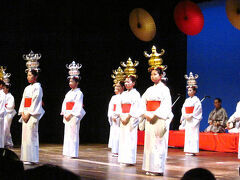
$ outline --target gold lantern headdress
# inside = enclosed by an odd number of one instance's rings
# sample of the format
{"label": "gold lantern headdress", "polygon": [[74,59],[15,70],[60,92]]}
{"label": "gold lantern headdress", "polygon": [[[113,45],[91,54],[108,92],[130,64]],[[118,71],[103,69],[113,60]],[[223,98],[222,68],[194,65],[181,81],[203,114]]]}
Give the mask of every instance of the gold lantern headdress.
{"label": "gold lantern headdress", "polygon": [[187,75],[184,76],[186,80],[187,78],[187,86],[186,87],[188,88],[193,87],[198,88],[196,79],[199,77],[198,74],[193,75],[193,74],[191,71],[188,77]]}
{"label": "gold lantern headdress", "polygon": [[11,84],[10,83],[10,79],[9,79],[11,75],[10,73],[6,73],[5,70],[6,72],[6,68],[2,68],[3,77],[2,80],[4,81],[5,85],[10,86]]}
{"label": "gold lantern headdress", "polygon": [[165,50],[163,49],[161,49],[161,53],[158,53],[156,48],[157,47],[153,45],[152,48],[152,53],[150,54],[147,53],[147,51],[144,51],[144,56],[148,58],[149,58],[148,63],[150,67],[148,69],[149,73],[152,70],[159,68],[163,71],[162,80],[165,80],[166,82],[167,79],[165,70],[167,69],[167,65],[162,65],[163,61],[164,60],[160,57],[165,53]]}
{"label": "gold lantern headdress", "polygon": [[80,75],[80,71],[79,70],[82,66],[82,64],[77,63],[76,65],[75,61],[72,62],[72,63],[68,65],[69,64],[66,64],[66,68],[69,69],[69,74],[68,79],[72,78],[76,77],[75,78],[79,79],[82,78],[78,75]]}
{"label": "gold lantern headdress", "polygon": [[41,54],[39,53],[34,54],[34,53],[32,50],[29,54],[25,54],[23,55],[23,59],[27,61],[26,65],[27,69],[25,70],[26,74],[28,71],[34,70],[38,72],[40,72],[39,64],[38,60],[41,58]]}
{"label": "gold lantern headdress", "polygon": [[165,52],[165,50],[163,49],[161,49],[161,53],[158,53],[155,46],[153,44],[152,49],[152,53],[150,54],[147,53],[147,51],[144,51],[144,56],[148,58],[149,58],[148,63],[150,67],[149,66],[148,71],[150,71],[154,69],[159,68],[163,70],[163,71],[167,69],[167,66],[166,65],[162,65],[163,61],[161,57]]}
{"label": "gold lantern headdress", "polygon": [[125,82],[124,81],[126,77],[125,73],[124,72],[121,67],[117,67],[119,68],[117,70],[113,70],[113,74],[111,76],[114,80],[113,81],[114,85],[113,85],[114,87],[117,83],[121,82]]}
{"label": "gold lantern headdress", "polygon": [[3,66],[0,66],[0,80],[3,80]]}
{"label": "gold lantern headdress", "polygon": [[124,68],[125,66],[124,72],[126,76],[126,78],[132,76],[136,78],[138,77],[136,74],[136,68],[134,67],[138,66],[139,62],[140,61],[136,61],[133,63],[130,57],[129,57],[126,63],[124,62],[120,62],[120,63]]}

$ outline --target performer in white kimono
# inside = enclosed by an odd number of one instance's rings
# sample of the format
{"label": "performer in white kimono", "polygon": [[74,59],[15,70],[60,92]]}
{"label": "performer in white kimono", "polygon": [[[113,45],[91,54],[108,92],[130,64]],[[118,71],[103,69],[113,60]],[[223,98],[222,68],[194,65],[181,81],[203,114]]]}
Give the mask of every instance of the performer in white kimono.
{"label": "performer in white kimono", "polygon": [[22,57],[29,62],[26,63],[27,67],[26,71],[27,73],[27,79],[30,84],[24,90],[18,114],[22,116],[19,121],[22,123],[22,133],[21,156],[21,160],[26,164],[35,164],[39,162],[39,142],[38,127],[39,121],[42,117],[45,112],[42,107],[42,102],[43,92],[41,86],[37,81],[39,74],[40,69],[38,68],[39,64],[38,61],[42,56],[39,54],[34,54],[32,51],[28,54]]}
{"label": "performer in white kimono", "polygon": [[119,93],[116,87],[114,85],[114,91],[115,95],[112,96],[109,103],[108,108],[108,119],[110,127],[109,139],[108,144],[108,148],[112,148],[112,146],[114,139],[113,130],[114,132],[114,125],[112,119],[112,117],[116,111],[116,105],[119,98]]}
{"label": "performer in white kimono", "polygon": [[[151,72],[151,79],[154,85],[148,88],[142,96],[143,113],[146,120],[145,123],[145,133],[144,148],[143,163],[142,168],[146,173],[148,175],[158,175],[163,176],[168,149],[168,140],[169,126],[172,119],[172,102],[170,93],[169,89],[162,81],[163,78],[165,78],[165,72],[166,66],[160,64],[163,62],[157,62],[162,58],[158,57],[163,54],[158,54],[152,62],[151,61],[152,59],[150,57],[148,71]],[[157,50],[154,45],[152,49],[152,54]],[[153,55],[151,56],[153,59]],[[161,51],[164,52],[164,50]]]}
{"label": "performer in white kimono", "polygon": [[10,85],[10,81],[9,77],[12,75],[9,73],[5,73],[4,71],[4,75],[3,80],[5,83],[5,85],[3,87],[3,91],[6,95],[5,110],[4,120],[4,124],[5,146],[6,148],[13,147],[12,137],[11,134],[10,130],[13,117],[16,115],[16,110],[14,109],[15,107],[15,103],[13,95],[9,92],[11,84]]}
{"label": "performer in white kimono", "polygon": [[117,105],[120,106],[120,100],[121,102],[120,96],[124,90],[124,86],[125,74],[121,68],[120,66],[117,70],[113,70],[114,75],[113,73],[111,76],[114,80],[113,79],[114,85],[113,84],[114,88],[115,95],[111,98],[108,109],[108,119],[110,126],[109,144],[108,145],[109,148],[112,148],[112,156],[114,157],[118,157],[119,147],[119,139],[120,127],[120,123],[119,114],[116,113],[118,108]]}
{"label": "performer in white kimono", "polygon": [[168,144],[166,143],[167,139],[163,137],[167,131],[167,127],[166,120],[170,116],[171,112],[171,106],[172,104],[170,92],[167,86],[161,82],[162,72],[161,68],[156,68],[151,71],[151,79],[154,83],[154,85],[148,88],[142,97],[145,107],[145,113],[144,115],[147,121],[145,123],[145,136],[144,147],[143,166],[143,170],[147,171],[147,174],[154,173],[157,175],[163,175],[164,169],[165,169],[166,149]]}
{"label": "performer in white kimono", "polygon": [[[235,123],[239,123],[240,121],[240,102],[238,102],[235,113],[230,117],[227,123],[227,129],[231,130],[233,128],[233,124]],[[240,159],[240,143],[239,143],[238,150],[238,159]],[[240,135],[239,137],[239,142],[240,142]],[[234,132],[237,132],[238,128],[237,130]],[[240,132],[239,130],[238,133]]]}
{"label": "performer in white kimono", "polygon": [[0,148],[4,148],[4,122],[5,106],[5,94],[2,89],[4,84],[5,83],[1,80],[2,78],[2,74],[0,74]]}
{"label": "performer in white kimono", "polygon": [[236,108],[236,110],[232,115],[227,122],[227,128],[229,133],[239,133],[240,131],[240,126],[239,128],[240,120],[240,102],[238,102]]}
{"label": "performer in white kimono", "polygon": [[184,78],[188,79],[187,84],[188,94],[189,98],[186,99],[183,105],[182,110],[182,119],[186,120],[185,133],[184,152],[188,155],[196,155],[196,153],[199,153],[199,130],[200,122],[202,118],[202,107],[201,103],[199,99],[195,94],[196,94],[197,88],[196,80],[198,77],[198,75],[193,76],[192,72],[190,72],[189,78],[186,74]]}
{"label": "performer in white kimono", "polygon": [[232,125],[230,125],[228,126],[232,128],[227,128],[229,127],[225,128],[228,129],[228,133],[239,133],[240,131],[240,121],[236,121],[235,124],[233,121]]}
{"label": "performer in white kimono", "polygon": [[[126,91],[124,91],[121,95],[121,105],[117,106],[120,107],[118,111],[120,115],[120,130],[119,149],[119,153],[118,162],[122,165],[133,165],[136,163],[137,143],[137,132],[138,128],[139,118],[142,113],[141,112],[141,100],[139,92],[134,88],[136,82],[136,78],[137,76],[135,75],[136,71],[134,67],[138,65],[138,61],[137,61],[133,64],[130,58],[129,58],[127,62],[127,66],[125,63],[120,63],[125,67],[124,72],[127,72],[125,81],[125,85]],[[130,68],[135,71],[128,71]]]}
{"label": "performer in white kimono", "polygon": [[63,151],[63,155],[72,158],[77,158],[78,156],[79,144],[79,136],[80,122],[86,113],[84,109],[83,108],[83,94],[78,86],[79,84],[80,78],[79,73],[80,75],[79,69],[83,66],[80,64],[76,64],[74,60],[71,64],[66,66],[69,70],[69,74],[68,78],[69,80],[69,85],[71,89],[66,95],[62,104],[61,116],[62,114],[63,116],[63,122],[65,125],[64,136]]}
{"label": "performer in white kimono", "polygon": [[122,164],[131,165],[135,164],[136,163],[137,143],[137,133],[139,117],[141,114],[141,104],[140,106],[141,101],[139,92],[134,88],[136,80],[135,76],[131,76],[126,78],[125,82],[125,86],[127,90],[122,93],[121,98],[121,106],[120,121],[121,121],[120,125],[120,129],[119,150],[119,155],[118,162]]}
{"label": "performer in white kimono", "polygon": [[180,123],[179,130],[185,130],[186,120],[184,120],[183,116],[181,116]]}
{"label": "performer in white kimono", "polygon": [[117,108],[121,108],[116,105],[120,106],[121,99],[121,95],[124,90],[124,82],[122,81],[117,81],[115,85],[114,83],[114,90],[116,95],[112,96],[112,97],[109,104],[108,111],[108,117],[111,128],[110,137],[111,142],[110,142],[112,150],[112,156],[114,157],[118,157],[119,147],[119,139],[120,127],[120,123],[119,114],[116,114],[117,110]]}

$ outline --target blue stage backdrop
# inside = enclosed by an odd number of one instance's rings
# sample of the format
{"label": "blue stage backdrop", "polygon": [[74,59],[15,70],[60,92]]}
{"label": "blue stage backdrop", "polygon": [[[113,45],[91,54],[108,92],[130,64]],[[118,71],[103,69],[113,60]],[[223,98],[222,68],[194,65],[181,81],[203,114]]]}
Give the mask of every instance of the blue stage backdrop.
{"label": "blue stage backdrop", "polygon": [[198,83],[199,86],[197,96],[201,99],[207,95],[212,97],[202,102],[203,110],[203,119],[200,126],[200,131],[203,131],[208,125],[208,116],[213,107],[213,101],[215,97],[220,97],[223,101],[223,106],[226,110],[229,117],[235,112],[236,105],[240,98],[240,31],[231,25],[227,17],[225,7],[225,0],[218,0],[220,1],[205,2],[199,4],[204,16],[204,26],[202,32],[195,36],[187,36],[187,73],[191,72],[199,74]]}

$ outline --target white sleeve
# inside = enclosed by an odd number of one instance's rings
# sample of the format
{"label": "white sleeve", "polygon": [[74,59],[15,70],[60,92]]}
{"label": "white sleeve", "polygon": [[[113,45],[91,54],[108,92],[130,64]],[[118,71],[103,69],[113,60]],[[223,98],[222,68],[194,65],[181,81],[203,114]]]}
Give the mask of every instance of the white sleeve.
{"label": "white sleeve", "polygon": [[171,97],[169,89],[165,89],[167,90],[164,90],[163,98],[161,102],[160,106],[157,110],[156,108],[156,111],[153,113],[157,116],[162,119],[167,119],[168,117],[169,116],[170,116],[172,108],[171,109],[172,103]]}
{"label": "white sleeve", "polygon": [[140,94],[138,93],[139,92],[135,93],[133,98],[134,98],[132,105],[131,103],[130,113],[129,113],[132,117],[137,118],[141,116],[142,115],[141,102]]}
{"label": "white sleeve", "polygon": [[66,95],[65,95],[62,105],[61,111],[60,115],[64,115],[65,114],[66,106]]}
{"label": "white sleeve", "polygon": [[0,117],[2,117],[2,119],[5,113],[5,94],[1,93],[0,96]]}
{"label": "white sleeve", "polygon": [[113,96],[112,96],[109,103],[108,108],[108,116],[109,118],[112,117],[113,113]]}
{"label": "white sleeve", "polygon": [[146,113],[146,107],[147,99],[146,95],[147,97],[147,92],[149,90],[146,90],[146,92],[142,95],[141,99],[141,103],[140,101],[141,105],[140,103],[142,114],[142,115]]}
{"label": "white sleeve", "polygon": [[109,103],[108,108],[108,119],[110,126],[112,125],[112,121],[113,111],[113,96],[112,96]]}
{"label": "white sleeve", "polygon": [[113,113],[117,116],[119,116],[122,112],[122,101],[121,97],[122,97],[121,94],[116,104],[116,111]]}
{"label": "white sleeve", "polygon": [[42,99],[43,95],[42,88],[39,86],[35,88],[33,93],[31,106],[30,107],[28,110],[30,114],[34,116],[34,115],[38,115],[42,114]]}
{"label": "white sleeve", "polygon": [[202,106],[200,101],[198,100],[194,106],[194,110],[192,116],[194,117],[192,118],[200,121],[202,118]]}
{"label": "white sleeve", "polygon": [[15,97],[11,96],[6,103],[7,103],[6,107],[6,111],[7,113],[11,113],[13,110],[14,112],[15,104],[14,98]]}
{"label": "white sleeve", "polygon": [[24,101],[26,88],[25,87],[22,98],[19,109],[18,114],[19,115],[21,115],[23,113],[24,109]]}
{"label": "white sleeve", "polygon": [[85,114],[85,112],[83,108],[83,95],[81,91],[79,91],[76,97],[74,103],[75,101],[73,108],[71,112],[71,114],[79,118],[83,118],[83,117]]}
{"label": "white sleeve", "polygon": [[228,122],[235,122],[236,118],[240,117],[240,102],[239,102],[236,107],[236,112],[235,110],[234,114],[231,114],[233,115],[229,118]]}
{"label": "white sleeve", "polygon": [[184,117],[186,114],[185,108],[186,100],[188,99],[186,99],[182,107],[181,112],[182,112],[181,119],[182,121],[185,120]]}

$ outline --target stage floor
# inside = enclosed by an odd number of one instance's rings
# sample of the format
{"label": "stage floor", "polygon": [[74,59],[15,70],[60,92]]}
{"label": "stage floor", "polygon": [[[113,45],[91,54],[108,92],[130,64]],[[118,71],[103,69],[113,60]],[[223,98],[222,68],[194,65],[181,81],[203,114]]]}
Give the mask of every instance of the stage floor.
{"label": "stage floor", "polygon": [[[197,167],[201,167],[209,169],[210,171],[214,173],[217,179],[240,179],[238,171],[238,167],[240,166],[240,160],[237,159],[237,153],[225,153],[217,152],[201,151],[199,155],[194,157],[190,156],[185,156],[182,149],[177,149],[169,148],[167,163],[164,177],[158,177],[146,176],[144,172],[141,168],[142,164],[143,146],[138,146],[137,161],[136,166],[127,167],[123,167],[119,165],[116,157],[112,157],[110,151],[105,144],[100,144],[80,145],[79,152],[79,159],[70,159],[62,156],[62,145],[56,144],[40,144],[40,164],[48,163],[61,166],[81,176],[81,179],[117,179],[122,180],[126,179],[130,180],[153,179],[167,179],[171,180],[180,179],[185,172],[190,169]],[[15,151],[20,156],[20,148],[18,147],[11,150]],[[25,165],[25,169],[31,168],[35,166]]]}

